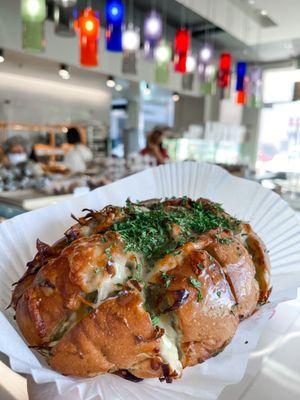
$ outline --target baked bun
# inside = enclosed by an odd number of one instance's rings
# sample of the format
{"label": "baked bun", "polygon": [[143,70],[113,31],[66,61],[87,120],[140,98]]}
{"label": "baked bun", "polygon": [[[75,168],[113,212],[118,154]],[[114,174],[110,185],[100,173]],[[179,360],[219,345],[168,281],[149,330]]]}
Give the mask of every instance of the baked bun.
{"label": "baked bun", "polygon": [[205,199],[194,201],[185,197],[180,199],[152,200],[136,204],[128,202],[124,208],[109,206],[100,211],[86,210],[86,216],[76,219],[77,223],[68,230],[63,238],[51,246],[37,240],[37,253],[34,259],[27,264],[27,271],[15,286],[12,298],[17,323],[29,346],[36,349],[45,356],[50,366],[64,375],[90,377],[105,373],[114,373],[135,381],[146,378],[157,378],[169,382],[180,377],[184,368],[203,362],[223,350],[233,337],[240,321],[252,315],[259,306],[267,301],[270,291],[270,265],[265,246],[249,225],[230,216],[217,204]]}

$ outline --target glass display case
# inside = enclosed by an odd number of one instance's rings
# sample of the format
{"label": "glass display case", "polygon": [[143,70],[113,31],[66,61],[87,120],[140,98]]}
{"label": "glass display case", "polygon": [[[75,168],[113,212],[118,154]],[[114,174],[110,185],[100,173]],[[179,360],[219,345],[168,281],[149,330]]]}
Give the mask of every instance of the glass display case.
{"label": "glass display case", "polygon": [[220,142],[204,139],[177,138],[179,139],[172,138],[164,140],[164,144],[172,161],[178,161],[191,160],[216,163],[221,164],[237,164],[242,162],[242,157],[241,150],[243,144],[231,141],[218,141]]}

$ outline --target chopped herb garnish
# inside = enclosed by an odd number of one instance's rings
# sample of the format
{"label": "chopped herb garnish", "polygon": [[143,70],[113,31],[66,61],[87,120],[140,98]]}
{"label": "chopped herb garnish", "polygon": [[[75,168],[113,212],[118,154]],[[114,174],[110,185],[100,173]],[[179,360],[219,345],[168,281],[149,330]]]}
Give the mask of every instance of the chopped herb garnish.
{"label": "chopped herb garnish", "polygon": [[111,251],[112,245],[108,247],[104,250],[104,251],[107,257],[110,259],[112,258]]}
{"label": "chopped herb garnish", "polygon": [[217,291],[216,293],[219,298],[221,297],[221,291]]}
{"label": "chopped herb garnish", "polygon": [[[225,214],[221,213],[213,207],[205,207],[202,203],[183,198],[183,203],[188,202],[189,208],[179,205],[170,205],[166,206],[162,203],[153,204],[147,207],[142,207],[129,201],[126,202],[126,217],[112,226],[112,230],[119,232],[126,245],[125,251],[135,251],[141,253],[144,257],[146,261],[154,261],[175,250],[181,245],[192,239],[197,235],[218,227],[234,231],[239,226],[239,221]],[[180,228],[180,235],[175,236],[170,228],[175,224]]]}
{"label": "chopped herb garnish", "polygon": [[174,280],[174,276],[172,275],[170,275],[165,272],[161,272],[161,276],[164,282],[164,285],[167,289],[170,285],[173,278]]}
{"label": "chopped herb garnish", "polygon": [[202,285],[202,283],[196,279],[191,276],[189,278],[189,282],[192,286],[198,290],[197,300],[198,302],[203,299],[202,293],[200,289]]}
{"label": "chopped herb garnish", "polygon": [[159,317],[157,316],[151,316],[151,321],[154,326],[157,326],[159,322]]}
{"label": "chopped herb garnish", "polygon": [[202,271],[202,269],[203,271],[205,267],[203,263],[198,263],[197,265],[198,269]]}
{"label": "chopped herb garnish", "polygon": [[94,271],[95,274],[99,274],[97,273],[101,272],[101,268],[99,267],[97,267]]}
{"label": "chopped herb garnish", "polygon": [[215,238],[217,239],[219,243],[224,244],[229,244],[233,242],[233,239],[232,238],[224,237],[220,237],[220,235],[219,234],[215,234]]}
{"label": "chopped herb garnish", "polygon": [[134,279],[138,281],[140,281],[141,280],[142,266],[140,263],[137,263],[136,266],[136,268],[133,275],[133,279]]}
{"label": "chopped herb garnish", "polygon": [[197,300],[198,302],[203,299],[202,292],[199,290],[198,289]]}
{"label": "chopped herb garnish", "polygon": [[175,256],[182,254],[181,253],[181,251],[176,251],[172,254]]}
{"label": "chopped herb garnish", "polygon": [[106,237],[102,237],[101,240],[103,243],[107,243],[108,239]]}

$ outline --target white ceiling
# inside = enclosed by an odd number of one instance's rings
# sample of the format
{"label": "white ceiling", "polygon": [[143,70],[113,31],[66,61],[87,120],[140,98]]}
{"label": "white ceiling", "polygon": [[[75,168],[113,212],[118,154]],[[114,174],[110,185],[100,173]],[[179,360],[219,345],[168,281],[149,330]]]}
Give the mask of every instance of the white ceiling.
{"label": "white ceiling", "polygon": [[300,39],[300,0],[255,0],[254,7],[265,10],[267,11],[270,18],[276,22],[277,26],[263,29],[262,34],[260,39],[261,43],[267,43],[279,41],[292,41]]}

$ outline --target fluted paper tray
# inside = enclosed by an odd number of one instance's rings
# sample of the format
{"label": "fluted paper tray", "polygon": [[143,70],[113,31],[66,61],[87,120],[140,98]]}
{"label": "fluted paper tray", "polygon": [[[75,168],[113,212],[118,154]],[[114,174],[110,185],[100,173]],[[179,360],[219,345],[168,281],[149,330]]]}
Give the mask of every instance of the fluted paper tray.
{"label": "fluted paper tray", "polygon": [[[68,201],[21,215],[0,225],[0,307],[3,312],[0,316],[0,350],[9,356],[13,370],[30,375],[29,383],[30,399],[103,400],[134,400],[173,399],[188,400],[196,399],[207,400],[216,399],[225,386],[240,381],[245,371],[250,352],[254,349],[266,322],[272,315],[277,303],[296,297],[296,290],[300,285],[300,227],[296,215],[280,197],[256,183],[232,176],[222,169],[213,165],[190,162],[170,164],[142,172]],[[265,242],[270,253],[273,290],[269,304],[263,307],[249,319],[241,323],[231,343],[222,353],[200,365],[185,370],[182,379],[171,384],[161,383],[157,380],[146,380],[140,383],[134,383],[110,374],[90,379],[78,379],[65,377],[51,370],[40,356],[27,347],[17,329],[11,310],[4,311],[10,300],[12,283],[18,280],[24,272],[26,261],[31,260],[35,252],[35,243],[37,238],[48,243],[55,242],[72,223],[71,214],[80,215],[83,208],[100,209],[108,204],[123,205],[126,199],[141,200],[157,197],[183,196],[184,194],[193,198],[205,197],[223,204],[224,209],[239,218],[250,222],[254,229]]]}

